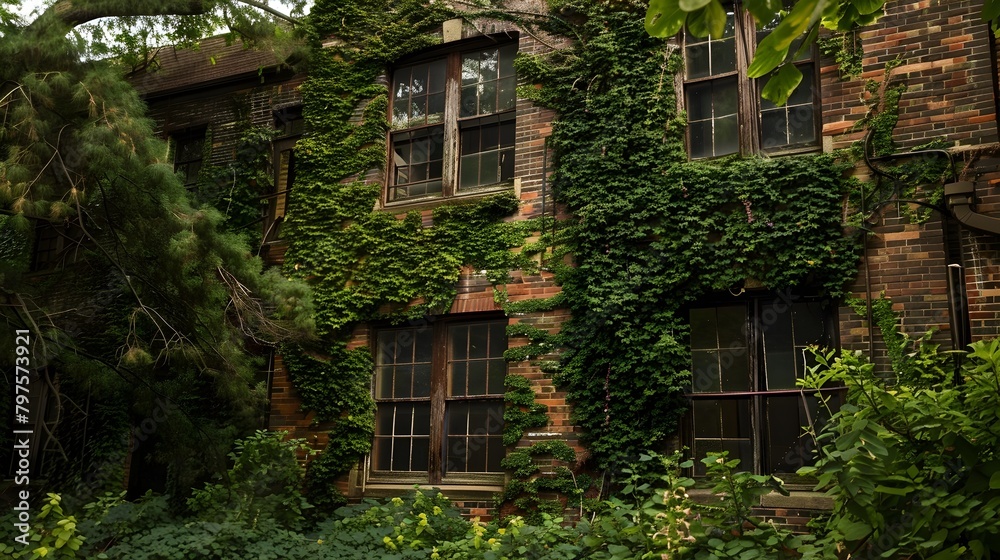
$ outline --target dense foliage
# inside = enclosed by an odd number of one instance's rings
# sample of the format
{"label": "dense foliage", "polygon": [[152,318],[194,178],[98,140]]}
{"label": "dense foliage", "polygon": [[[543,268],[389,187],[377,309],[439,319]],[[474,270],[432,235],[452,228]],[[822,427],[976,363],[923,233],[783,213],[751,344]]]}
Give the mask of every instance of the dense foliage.
{"label": "dense foliage", "polygon": [[682,393],[691,376],[684,306],[715,291],[747,287],[796,288],[837,295],[855,272],[857,247],[842,229],[843,203],[852,184],[842,176],[846,168],[826,155],[767,159],[733,158],[710,162],[688,162],[683,147],[684,117],[676,113],[675,75],[681,61],[663,41],[649,37],[632,11],[599,2],[562,2],[558,9],[584,23],[575,32],[580,39],[573,47],[541,57],[523,57],[517,62],[520,75],[541,88],[522,88],[522,94],[559,111],[550,142],[557,155],[555,185],[558,199],[574,218],[562,227],[562,250],[573,257],[572,267],[554,260],[564,292],[561,301],[573,314],[558,340],[566,349],[555,380],[567,389],[574,406],[575,421],[584,428],[587,447],[601,466],[628,463],[675,431],[686,406]]}

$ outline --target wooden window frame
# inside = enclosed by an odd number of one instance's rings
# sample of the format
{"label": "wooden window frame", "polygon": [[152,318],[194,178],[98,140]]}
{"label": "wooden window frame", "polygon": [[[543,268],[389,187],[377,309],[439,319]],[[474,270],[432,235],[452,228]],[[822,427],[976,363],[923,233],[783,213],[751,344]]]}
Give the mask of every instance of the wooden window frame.
{"label": "wooden window frame", "polygon": [[[514,160],[509,166],[512,170],[516,161],[516,92],[512,108],[466,117],[460,117],[462,56],[469,53],[495,47],[499,50],[509,45],[514,45],[516,55],[518,44],[517,34],[509,33],[450,44],[401,61],[390,74],[394,77],[397,72],[420,64],[443,60],[445,65],[444,111],[442,121],[392,129],[386,135],[387,148],[386,172],[381,199],[382,206],[397,206],[475,195],[507,189],[513,186],[513,171],[510,177],[501,179],[496,183],[460,188],[460,161],[462,157],[461,130],[489,125],[491,121],[512,122],[515,129],[515,141],[508,149]],[[409,133],[419,134],[425,131],[430,138],[440,133],[442,156],[441,192],[396,198],[392,193],[395,185],[396,165],[394,159],[394,136]],[[390,88],[388,115],[390,126],[393,121],[395,98]],[[394,82],[391,76],[389,84],[392,89]],[[441,129],[439,133],[432,129]]]}
{"label": "wooden window frame", "polygon": [[[735,71],[694,78],[687,78],[687,67],[680,75],[680,82],[686,94],[677,97],[685,110],[688,85],[702,84],[735,77],[737,85],[737,122],[738,138],[737,151],[719,155],[692,157],[691,127],[684,133],[689,158],[693,160],[710,159],[735,155],[748,155],[757,154],[780,155],[815,152],[821,149],[821,108],[818,48],[814,45],[810,46],[810,56],[792,62],[797,66],[812,66],[812,81],[808,83],[804,81],[799,87],[811,86],[814,139],[807,142],[780,145],[764,149],[761,131],[762,123],[762,104],[761,91],[767,79],[750,79],[747,70],[757,48],[757,30],[755,21],[749,11],[737,0],[725,8],[734,10],[735,36]],[[682,54],[686,59],[688,34],[685,29],[681,32]]]}
{"label": "wooden window frame", "polygon": [[266,245],[283,241],[281,230],[288,208],[289,201],[295,178],[295,155],[294,148],[304,132],[304,123],[301,104],[274,111],[274,125],[277,135],[272,141],[272,153],[271,157],[273,176],[272,191],[261,196],[263,218],[262,243]]}
{"label": "wooden window frame", "polygon": [[[494,487],[502,485],[506,474],[501,470],[477,472],[446,472],[447,421],[446,410],[448,403],[484,401],[500,404],[503,411],[504,392],[464,396],[448,396],[450,348],[449,334],[451,327],[491,324],[504,328],[507,323],[506,316],[489,313],[457,317],[430,318],[420,324],[411,326],[385,326],[374,331],[371,338],[373,355],[376,370],[372,380],[372,394],[376,404],[376,412],[380,403],[430,402],[430,421],[427,471],[375,470],[375,446],[365,461],[364,472],[367,484],[421,484],[467,486],[473,485]],[[376,391],[376,379],[379,364],[379,334],[387,332],[421,331],[425,329],[431,330],[431,386],[429,397],[389,398],[379,398]],[[502,412],[497,420],[501,423],[493,435],[502,436]],[[486,359],[495,359],[502,356],[502,350],[494,356],[489,354]],[[503,336],[503,350],[507,349],[507,338]]]}
{"label": "wooden window frame", "polygon": [[[745,310],[746,320],[742,330],[744,338],[749,380],[748,390],[727,390],[723,387],[716,391],[695,391],[696,375],[692,350],[692,388],[686,393],[691,405],[686,421],[685,440],[695,458],[694,476],[704,475],[698,441],[749,440],[752,459],[750,466],[741,461],[740,468],[757,473],[795,475],[778,469],[774,465],[795,461],[804,466],[812,463],[814,459],[809,441],[802,435],[798,440],[806,443],[796,446],[794,458],[771,456],[769,436],[771,432],[767,419],[769,400],[784,398],[800,399],[800,414],[805,400],[814,398],[813,393],[807,394],[799,388],[767,388],[766,356],[768,352],[764,337],[769,325],[775,324],[773,318],[769,324],[768,314],[793,313],[792,305],[805,303],[823,306],[822,317],[823,344],[837,348],[836,309],[832,302],[824,298],[799,296],[795,294],[766,292],[750,294],[739,298],[719,299],[691,306],[690,310],[718,309],[742,306]],[[722,432],[718,438],[705,437],[696,438],[695,404],[699,402],[746,402],[748,406],[748,418],[750,424],[747,437],[727,437]],[[794,319],[791,325],[793,339],[792,353],[797,369],[800,365],[796,354],[804,345],[796,343]],[[837,387],[823,388],[824,395],[839,396],[844,389]],[[724,430],[725,419],[720,417],[720,427]],[[796,377],[801,377],[801,371],[795,371]],[[739,458],[730,453],[729,459]],[[778,348],[779,353],[788,348]],[[720,351],[720,360],[724,358]],[[836,405],[836,397],[832,402]]]}
{"label": "wooden window frame", "polygon": [[[170,142],[172,153],[173,168],[175,173],[180,174],[182,166],[184,170],[183,187],[189,191],[197,189],[198,179],[205,162],[204,155],[207,143],[206,141],[207,127],[198,127],[185,130],[177,131],[170,134]],[[182,147],[187,144],[201,142],[201,149],[196,157],[192,157],[188,159],[181,159]],[[197,169],[192,178],[186,167],[197,163]]]}

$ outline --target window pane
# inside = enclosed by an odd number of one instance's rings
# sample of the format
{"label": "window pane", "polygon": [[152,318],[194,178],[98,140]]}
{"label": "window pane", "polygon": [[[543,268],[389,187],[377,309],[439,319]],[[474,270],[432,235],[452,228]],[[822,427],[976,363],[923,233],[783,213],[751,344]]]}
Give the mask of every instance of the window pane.
{"label": "window pane", "polygon": [[699,349],[706,348],[717,348],[717,336],[716,313],[715,308],[703,308],[701,309],[692,309],[689,313],[691,329],[691,347]]}
{"label": "window pane", "polygon": [[504,379],[506,375],[506,361],[502,358],[495,358],[488,361],[488,394],[504,394]]}
{"label": "window pane", "polygon": [[479,92],[479,109],[478,113],[482,115],[492,113],[497,110],[496,102],[497,92],[497,81],[490,81],[481,84]]}
{"label": "window pane", "polygon": [[487,384],[487,380],[488,362],[483,360],[477,360],[468,362],[468,395],[482,395],[486,394]]}
{"label": "window pane", "polygon": [[718,361],[718,350],[692,350],[692,392],[716,392],[721,391],[721,379]]}
{"label": "window pane", "polygon": [[462,85],[465,86],[478,83],[480,76],[479,71],[480,65],[478,56],[463,55],[461,63],[461,67]]}
{"label": "window pane", "polygon": [[412,396],[412,366],[396,366],[394,373],[394,383],[393,398],[407,398]]}
{"label": "window pane", "polygon": [[764,148],[769,148],[781,146],[788,143],[786,113],[786,109],[782,108],[761,112],[761,143]]}
{"label": "window pane", "polygon": [[489,324],[477,324],[469,326],[469,358],[484,358],[488,356]]}
{"label": "window pane", "polygon": [[488,125],[485,125],[480,128],[481,141],[480,142],[480,149],[483,151],[494,150],[499,148],[499,137],[500,129],[499,124],[492,124]]}
{"label": "window pane", "polygon": [[799,86],[790,96],[788,100],[787,105],[791,106],[805,104],[811,105],[813,101],[813,64],[801,64],[796,67],[802,72],[803,76]]}
{"label": "window pane", "polygon": [[721,118],[715,121],[714,133],[715,147],[715,156],[720,156],[735,153],[737,153],[739,146],[737,116],[733,116]]}
{"label": "window pane", "polygon": [[746,327],[747,311],[745,306],[740,305],[738,306],[726,306],[717,308],[713,310],[717,315],[719,332],[718,336],[719,344],[719,348],[746,348]]}
{"label": "window pane", "polygon": [[430,396],[431,384],[431,364],[422,364],[413,366],[413,386],[412,397],[426,397]]}
{"label": "window pane", "polygon": [[478,185],[489,185],[498,182],[499,178],[499,153],[496,151],[482,153],[480,157],[480,173]]}
{"label": "window pane", "polygon": [[762,305],[760,320],[764,343],[764,357],[767,389],[773,390],[795,388],[796,375],[792,331],[792,315],[790,309],[785,309],[780,313],[776,310],[777,306]]}
{"label": "window pane", "polygon": [[429,62],[428,79],[428,92],[432,93],[443,92],[445,88],[446,59],[441,59],[430,63]]}
{"label": "window pane", "polygon": [[480,152],[480,141],[481,129],[477,127],[473,128],[469,128],[461,132],[461,149],[463,154],[474,154]]}
{"label": "window pane", "polygon": [[451,374],[450,395],[455,396],[462,396],[467,394],[467,362],[456,362],[451,365]]}
{"label": "window pane", "polygon": [[468,356],[467,348],[468,340],[468,326],[452,326],[449,330],[450,334],[449,345],[451,358],[454,360],[465,360]]}
{"label": "window pane", "polygon": [[712,118],[712,82],[699,83],[687,85],[685,89],[688,115],[690,121],[699,121]]}
{"label": "window pane", "polygon": [[378,367],[376,375],[376,398],[392,398],[392,391],[393,379],[392,372],[393,368],[390,366],[385,367]]}
{"label": "window pane", "polygon": [[444,93],[436,93],[428,96],[427,107],[427,111],[428,115],[427,120],[428,123],[435,123],[443,121],[444,105]]}
{"label": "window pane", "polygon": [[751,421],[750,408],[750,403],[749,399],[726,399],[721,401],[722,423],[722,438],[751,438],[753,433]]}
{"label": "window pane", "polygon": [[749,363],[749,353],[741,350],[743,349],[732,349],[724,348],[719,351],[720,369],[722,373],[722,391],[747,391],[753,389],[753,382],[750,374]]}
{"label": "window pane", "polygon": [[801,106],[790,109],[789,122],[789,141],[793,144],[812,142],[816,140],[816,128],[813,115],[813,106]]}
{"label": "window pane", "polygon": [[374,442],[373,457],[374,461],[373,470],[391,470],[392,440],[391,438],[376,437]]}
{"label": "window pane", "polygon": [[393,424],[393,435],[412,435],[412,410],[413,406],[410,404],[398,404],[393,406],[395,410]]}
{"label": "window pane", "polygon": [[514,150],[512,148],[500,151],[500,181],[506,181],[512,179],[514,175]]}
{"label": "window pane", "polygon": [[736,61],[735,42],[734,38],[729,38],[724,40],[711,42],[711,68],[712,74],[720,74],[735,71],[736,67]]}
{"label": "window pane", "polygon": [[722,437],[721,421],[721,402],[717,400],[696,399],[692,401],[693,423],[693,434],[695,438],[718,438]]}
{"label": "window pane", "polygon": [[[813,463],[812,451],[815,447],[811,437],[804,435],[803,427],[808,425],[808,418],[800,396],[796,396],[769,397],[766,402],[767,430],[766,464],[772,472],[793,473],[799,468]],[[815,418],[817,406],[815,399],[810,397],[807,400]]]}
{"label": "window pane", "polygon": [[705,77],[710,75],[710,64],[708,43],[687,45],[685,49],[685,67],[688,78],[698,78]]}
{"label": "window pane", "polygon": [[410,454],[411,440],[408,438],[394,438],[392,446],[392,466],[391,470],[398,471],[410,471]]}
{"label": "window pane", "polygon": [[712,121],[702,121],[700,122],[693,122],[688,125],[690,140],[690,154],[693,159],[709,157],[713,156],[712,149]]}
{"label": "window pane", "polygon": [[425,471],[428,469],[429,447],[429,438],[412,438],[411,461],[411,471]]}
{"label": "window pane", "polygon": [[415,403],[413,406],[413,435],[429,435],[430,431],[430,402],[426,403]]}
{"label": "window pane", "polygon": [[514,147],[516,129],[514,120],[508,120],[501,123],[499,129],[499,143],[500,147]]}
{"label": "window pane", "polygon": [[713,115],[716,119],[730,115],[735,116],[738,111],[738,88],[735,78],[727,78],[711,82],[713,87],[711,96],[714,107]]}
{"label": "window pane", "polygon": [[498,78],[499,64],[499,49],[491,49],[481,52],[480,57],[480,74],[483,80],[490,80]]}
{"label": "window pane", "polygon": [[497,102],[497,111],[501,111],[513,109],[516,103],[516,81],[514,77],[502,78],[499,82]]}

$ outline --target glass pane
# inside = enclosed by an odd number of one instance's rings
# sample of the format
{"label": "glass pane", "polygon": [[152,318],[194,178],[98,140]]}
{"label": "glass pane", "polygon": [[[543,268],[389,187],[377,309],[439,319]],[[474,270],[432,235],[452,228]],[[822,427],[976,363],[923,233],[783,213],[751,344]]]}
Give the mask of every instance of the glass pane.
{"label": "glass pane", "polygon": [[685,49],[685,63],[686,73],[688,78],[698,78],[710,75],[710,67],[708,43],[700,43],[702,44],[687,45]]}
{"label": "glass pane", "polygon": [[500,124],[500,130],[499,141],[500,147],[513,147],[515,139],[515,125],[514,121],[506,121]]}
{"label": "glass pane", "polygon": [[376,379],[376,398],[392,398],[392,393],[393,380],[392,373],[392,366],[385,366],[377,368]]}
{"label": "glass pane", "polygon": [[422,64],[412,67],[411,96],[417,96],[426,95],[427,91],[428,64]]}
{"label": "glass pane", "polygon": [[688,116],[690,121],[700,121],[712,118],[712,82],[707,83],[691,84],[685,86]]}
{"label": "glass pane", "polygon": [[727,399],[721,401],[722,419],[722,438],[750,438],[752,434],[752,428],[750,412],[750,403],[749,399]]}
{"label": "glass pane", "polygon": [[411,440],[408,438],[394,438],[392,446],[392,466],[391,470],[398,471],[410,471],[410,446]]}
{"label": "glass pane", "polygon": [[488,357],[488,340],[489,324],[478,324],[469,326],[469,358],[484,358]]}
{"label": "glass pane", "polygon": [[479,100],[479,114],[489,114],[495,112],[497,108],[496,105],[497,85],[496,81],[484,82],[480,87]]}
{"label": "glass pane", "polygon": [[502,438],[498,437],[491,437],[488,442],[487,457],[487,472],[500,472],[503,470],[500,463],[504,456],[504,448],[502,442]]}
{"label": "glass pane", "polygon": [[412,366],[397,366],[395,369],[395,374],[393,396],[395,398],[407,398],[412,396]]}
{"label": "glass pane", "polygon": [[376,434],[381,435],[387,435],[392,433],[393,415],[394,407],[390,405],[388,406],[380,406],[377,408],[376,429]]}
{"label": "glass pane", "polygon": [[717,336],[716,313],[715,308],[704,308],[702,309],[692,309],[689,314],[691,329],[690,341],[692,349],[717,348]]}
{"label": "glass pane", "polygon": [[713,82],[712,97],[714,111],[713,116],[717,119],[724,116],[732,115],[736,115],[738,111],[738,88],[735,78],[725,78]]}
{"label": "glass pane", "polygon": [[429,435],[430,429],[430,403],[419,403],[413,405],[413,435]]}
{"label": "glass pane", "polygon": [[481,128],[469,128],[461,132],[461,148],[462,154],[469,155],[477,153],[480,151],[480,140]]}
{"label": "glass pane", "polygon": [[466,395],[466,385],[467,381],[466,368],[466,362],[456,362],[451,365],[451,378],[450,395],[455,396],[461,396]]}
{"label": "glass pane", "polygon": [[763,111],[761,115],[761,143],[764,148],[769,148],[781,146],[787,144],[787,127],[785,107],[773,110]]}
{"label": "glass pane", "polygon": [[439,122],[443,119],[444,107],[444,93],[435,93],[427,97],[427,110],[428,114],[427,123],[433,123]]}
{"label": "glass pane", "polygon": [[480,55],[480,74],[483,80],[492,80],[498,78],[499,64],[499,49],[489,49],[491,50],[483,51]]}
{"label": "glass pane", "polygon": [[428,469],[429,449],[429,438],[412,438],[412,447],[411,470],[416,471],[424,471]]}
{"label": "glass pane", "polygon": [[730,306],[720,307],[715,310],[718,318],[719,334],[719,347],[724,349],[727,348],[746,348],[746,306],[738,305],[740,306]]}
{"label": "glass pane", "polygon": [[467,472],[486,472],[486,443],[487,441],[485,437],[481,437],[474,439],[470,438],[467,453]]}
{"label": "glass pane", "polygon": [[446,60],[442,59],[430,63],[428,75],[429,75],[429,79],[428,92],[443,92],[445,88],[445,82]]}
{"label": "glass pane", "polygon": [[477,360],[468,362],[468,395],[481,395],[486,394],[487,382],[487,376],[488,362],[483,360]]}
{"label": "glass pane", "polygon": [[512,179],[514,175],[514,163],[515,161],[513,148],[509,148],[500,152],[500,180],[504,181]]}
{"label": "glass pane", "polygon": [[518,47],[516,43],[510,43],[500,48],[500,69],[499,73],[501,77],[510,76],[514,76],[515,72],[513,62]]}
{"label": "glass pane", "polygon": [[694,466],[694,472],[696,476],[703,476],[706,472],[706,467],[700,460],[705,458],[709,452],[721,452],[723,449],[722,442],[717,439],[700,440],[696,439],[693,446]]}
{"label": "glass pane", "polygon": [[514,77],[501,79],[499,82],[497,107],[497,111],[502,111],[512,109],[515,107],[516,101],[516,81]]}
{"label": "glass pane", "polygon": [[375,459],[374,470],[391,470],[392,438],[383,438],[377,437],[375,438],[373,455]]}
{"label": "glass pane", "polygon": [[737,117],[734,115],[716,120],[714,129],[715,141],[715,156],[721,156],[738,152],[738,130]]}
{"label": "glass pane", "polygon": [[460,187],[473,187],[478,185],[479,177],[479,157],[477,153],[469,156],[462,156],[460,164]]}
{"label": "glass pane", "polygon": [[465,437],[447,437],[446,471],[451,472],[466,472],[466,456],[468,447]]}
{"label": "glass pane", "polygon": [[795,346],[804,346],[812,344],[828,344],[825,335],[825,314],[823,302],[811,302],[793,303],[792,308],[792,319],[794,327]]}
{"label": "glass pane", "polygon": [[412,432],[412,414],[413,406],[409,404],[394,404],[395,411],[395,415],[393,423],[393,435],[410,435]]}
{"label": "glass pane", "polygon": [[449,330],[450,336],[449,345],[451,352],[451,359],[456,360],[465,360],[467,357],[468,326],[452,326]]}
{"label": "glass pane", "polygon": [[789,141],[793,144],[812,142],[816,140],[816,129],[813,114],[813,108],[811,105],[789,108]]}
{"label": "glass pane", "polygon": [[715,350],[692,350],[692,392],[717,392],[721,390],[720,372],[718,362],[718,352]]}
{"label": "glass pane", "polygon": [[768,305],[762,310],[760,318],[764,341],[764,358],[767,389],[771,390],[795,388],[796,375],[792,331],[792,313],[786,309],[784,313],[779,313]]}
{"label": "glass pane", "polygon": [[496,183],[499,179],[499,153],[494,151],[481,154],[480,167],[479,185],[487,185]]}
{"label": "glass pane", "polygon": [[495,358],[488,361],[488,394],[504,394],[504,379],[506,375],[506,362],[501,358]]}
{"label": "glass pane", "polygon": [[412,98],[410,106],[410,124],[414,125],[423,123],[425,119],[424,118],[426,114],[426,97],[420,97],[416,98]]}
{"label": "glass pane", "polygon": [[722,377],[722,391],[746,391],[751,390],[753,386],[749,366],[749,353],[738,349],[725,349],[720,350],[719,355]]}
{"label": "glass pane", "polygon": [[495,150],[499,148],[499,134],[500,132],[498,124],[491,124],[481,127],[481,140],[480,147],[482,151]]}
{"label": "glass pane", "polygon": [[467,86],[471,84],[476,84],[480,80],[479,69],[479,59],[477,55],[473,54],[468,54],[462,56],[462,67],[461,71],[462,79],[462,85]]}
{"label": "glass pane", "polygon": [[428,327],[423,327],[414,331],[414,351],[415,349],[414,361],[419,363],[424,362],[431,362],[433,348],[432,343],[432,330]]}
{"label": "glass pane", "polygon": [[448,419],[447,434],[452,435],[468,433],[468,422],[469,404],[464,402],[451,402],[447,404],[447,415]]}
{"label": "glass pane", "polygon": [[[772,397],[766,400],[767,428],[768,441],[766,446],[765,461],[771,472],[791,473],[803,466],[811,465],[814,461],[813,453],[815,445],[811,437],[805,434],[804,428],[809,422],[801,397],[796,396]],[[810,417],[815,418],[817,403],[813,397],[806,399],[813,413]]]}
{"label": "glass pane", "polygon": [[413,397],[426,397],[430,396],[431,382],[431,364],[421,364],[413,367]]}
{"label": "glass pane", "polygon": [[478,114],[477,95],[478,86],[473,85],[462,87],[461,94],[460,117],[474,116]]}
{"label": "glass pane", "polygon": [[718,438],[722,437],[721,423],[721,405],[719,400],[713,400],[698,399],[692,401],[693,421],[693,436],[696,438]]}
{"label": "glass pane", "polygon": [[730,38],[720,41],[712,41],[711,46],[711,74],[717,74],[731,72],[736,69],[736,59],[735,42],[734,38]]}
{"label": "glass pane", "polygon": [[712,157],[712,121],[701,121],[699,122],[692,122],[688,124],[690,143],[689,150],[692,158]]}

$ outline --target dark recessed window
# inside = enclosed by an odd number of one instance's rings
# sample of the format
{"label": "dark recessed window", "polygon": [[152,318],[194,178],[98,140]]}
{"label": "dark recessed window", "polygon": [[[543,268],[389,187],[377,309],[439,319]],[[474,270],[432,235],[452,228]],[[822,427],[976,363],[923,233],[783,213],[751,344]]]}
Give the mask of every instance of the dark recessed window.
{"label": "dark recessed window", "polygon": [[504,379],[507,367],[502,355],[506,347],[506,320],[490,320],[464,323],[440,322],[413,327],[381,330],[377,335],[374,393],[377,405],[375,438],[371,460],[371,472],[418,473],[432,483],[447,481],[450,475],[460,476],[470,473],[499,473],[504,451],[502,442]]}
{"label": "dark recessed window", "polygon": [[196,188],[198,180],[198,176],[202,166],[205,146],[205,129],[194,132],[174,135],[172,139],[174,154],[174,170],[180,176],[185,188],[192,190]]}
{"label": "dark recessed window", "polygon": [[691,402],[691,440],[697,474],[704,474],[704,466],[698,461],[709,452],[729,451],[729,458],[739,458],[743,469],[767,473],[794,473],[799,467],[812,464],[814,444],[802,429],[822,417],[816,398],[798,391],[795,381],[805,373],[811,359],[810,345],[829,347],[835,344],[830,304],[824,300],[808,300],[786,294],[768,294],[736,303],[690,309],[692,371]]}

